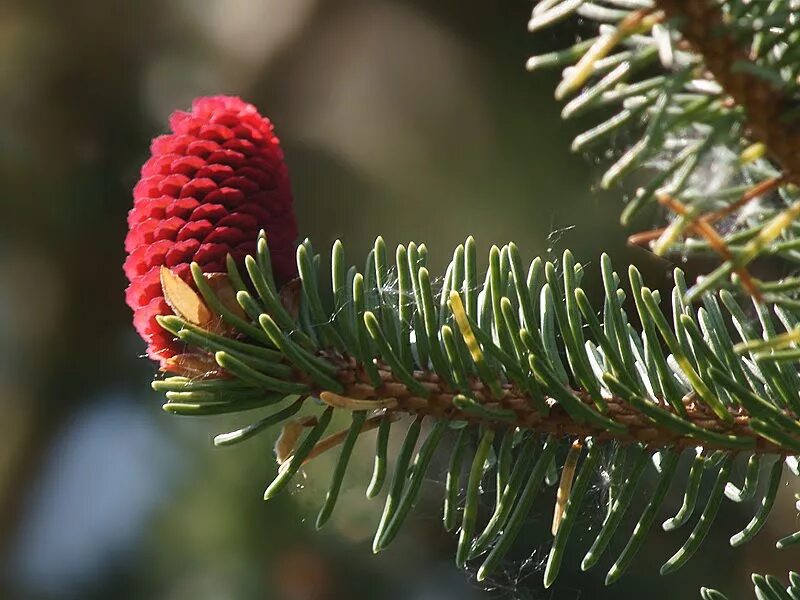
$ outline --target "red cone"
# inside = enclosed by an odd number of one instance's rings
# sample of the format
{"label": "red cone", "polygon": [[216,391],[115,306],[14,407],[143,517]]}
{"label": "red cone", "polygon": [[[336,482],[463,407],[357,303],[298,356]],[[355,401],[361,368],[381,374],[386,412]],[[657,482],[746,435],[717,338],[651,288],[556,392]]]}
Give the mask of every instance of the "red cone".
{"label": "red cone", "polygon": [[148,345],[147,352],[151,358],[162,361],[182,351],[177,342],[156,323],[155,316],[172,313],[163,296],[159,279],[159,268],[164,264],[190,283],[189,263],[197,262],[204,272],[225,272],[225,259],[229,252],[240,265],[246,255],[255,253],[258,230],[266,230],[275,276],[279,283],[287,281],[297,274],[294,259],[297,228],[288,173],[280,146],[270,121],[258,113],[255,107],[236,97],[215,96],[195,99],[191,112],[175,111],[169,120],[172,133],[155,138],[151,145],[151,157],[141,168],[141,177],[134,190],[134,205],[128,215],[129,230],[125,240],[126,260],[123,268],[130,282],[126,292],[126,302],[134,311],[134,326]]}

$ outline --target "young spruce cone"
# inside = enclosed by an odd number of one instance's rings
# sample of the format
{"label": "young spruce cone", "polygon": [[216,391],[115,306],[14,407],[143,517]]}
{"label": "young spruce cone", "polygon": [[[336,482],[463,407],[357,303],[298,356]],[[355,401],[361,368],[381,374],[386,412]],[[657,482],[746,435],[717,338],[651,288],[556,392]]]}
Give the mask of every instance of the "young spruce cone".
{"label": "young spruce cone", "polygon": [[125,240],[126,260],[123,268],[130,282],[126,292],[126,302],[133,310],[135,328],[148,345],[146,354],[162,363],[181,351],[177,341],[159,326],[154,317],[173,313],[164,298],[159,277],[161,267],[165,265],[191,285],[190,262],[195,261],[206,273],[223,272],[228,253],[240,264],[246,255],[255,253],[258,232],[262,229],[267,233],[275,277],[281,283],[295,276],[294,250],[297,230],[289,179],[281,148],[270,121],[258,113],[255,107],[236,97],[216,96],[198,98],[193,103],[191,112],[176,111],[170,118],[171,133],[155,138],[151,145],[151,156],[141,169],[141,177],[134,190],[134,205],[128,216],[129,230]]}

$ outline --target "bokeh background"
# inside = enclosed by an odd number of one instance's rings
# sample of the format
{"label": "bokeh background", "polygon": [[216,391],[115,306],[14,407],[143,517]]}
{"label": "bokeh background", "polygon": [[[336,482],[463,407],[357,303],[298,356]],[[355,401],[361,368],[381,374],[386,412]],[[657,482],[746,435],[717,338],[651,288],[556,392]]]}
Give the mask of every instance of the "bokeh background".
{"label": "bokeh background", "polygon": [[[569,26],[534,38],[525,31],[531,1],[369,0],[4,0],[0,5],[0,489],[0,597],[14,599],[316,600],[320,599],[647,598],[695,598],[700,583],[716,585],[743,599],[749,571],[783,572],[799,563],[797,552],[776,553],[771,544],[796,521],[790,489],[783,492],[778,513],[755,542],[734,553],[726,539],[748,521],[756,507],[727,505],[699,556],[680,575],[659,579],[657,569],[689,533],[653,535],[631,573],[612,589],[601,585],[610,557],[593,573],[581,574],[576,567],[589,542],[585,534],[574,540],[560,580],[552,591],[540,587],[550,503],[542,497],[524,533],[525,540],[488,585],[452,567],[454,540],[440,528],[441,464],[434,465],[417,509],[394,546],[377,558],[370,553],[370,537],[379,517],[380,503],[363,499],[373,436],[364,436],[331,524],[320,534],[312,527],[334,457],[319,460],[294,490],[265,505],[260,494],[275,472],[271,433],[232,448],[213,449],[211,436],[241,423],[241,418],[186,420],[160,412],[160,398],[148,389],[155,368],[144,358],[123,300],[122,245],[131,190],[151,138],[164,130],[168,114],[202,93],[240,94],[276,122],[291,171],[301,230],[322,250],[339,237],[359,263],[378,232],[391,244],[412,239],[428,243],[435,267],[442,267],[455,245],[471,232],[482,247],[514,239],[528,256],[556,257],[568,246],[592,268],[600,251],[607,249],[621,266],[636,261],[654,287],[666,287],[670,264],[626,247],[617,217],[624,190],[595,193],[596,158],[571,156],[568,144],[582,123],[563,123],[552,95],[556,74],[525,74],[524,59],[576,36]],[[598,477],[579,530],[597,528],[604,491]],[[620,550],[633,521],[628,517],[611,550]],[[673,488],[665,509],[677,510],[680,491]],[[588,288],[597,297],[598,287],[590,274]]]}

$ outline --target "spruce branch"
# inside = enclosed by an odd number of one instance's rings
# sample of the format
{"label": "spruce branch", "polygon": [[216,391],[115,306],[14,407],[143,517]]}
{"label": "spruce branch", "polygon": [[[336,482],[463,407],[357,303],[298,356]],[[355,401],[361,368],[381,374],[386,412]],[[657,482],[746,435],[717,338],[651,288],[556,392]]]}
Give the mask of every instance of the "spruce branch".
{"label": "spruce branch", "polygon": [[[715,490],[692,534],[662,569],[663,574],[680,569],[699,548],[724,497],[737,501],[752,495],[763,459],[771,464],[771,482],[779,481],[785,464],[797,473],[796,454],[800,454],[800,376],[785,356],[796,352],[800,319],[784,310],[755,302],[762,328],[754,329],[732,294],[706,295],[699,310],[683,302],[687,284],[677,268],[671,306],[662,308],[659,293],[646,288],[636,267],[629,268],[630,287],[624,291],[607,255],[600,260],[605,297],[601,311],[591,305],[580,285],[586,272],[567,250],[559,266],[535,258],[526,270],[515,244],[491,248],[485,277],[476,272],[477,250],[472,237],[456,249],[440,290],[433,287],[424,256],[414,243],[398,246],[393,262],[379,237],[362,274],[348,265],[340,242],[332,249],[331,302],[325,301],[319,257],[307,241],[297,248],[299,283],[295,298],[282,297],[271,276],[269,250],[262,233],[257,256],[246,258],[246,279],[230,259],[226,279],[232,290],[210,286],[198,267],[192,266],[196,289],[163,285],[169,304],[181,307],[180,315],[158,317],[162,327],[188,347],[167,366],[178,374],[154,381],[153,388],[166,392],[165,410],[180,415],[207,415],[281,406],[279,410],[239,430],[216,437],[219,446],[244,441],[274,425],[284,426],[278,446],[279,472],[264,494],[271,499],[313,458],[339,447],[340,455],[317,526],[330,519],[356,441],[362,433],[377,428],[376,470],[367,495],[374,497],[386,480],[387,440],[394,423],[405,414],[414,417],[395,464],[384,512],[372,548],[378,553],[391,543],[416,501],[424,475],[447,430],[461,430],[451,461],[444,526],[453,529],[453,493],[462,487],[466,495],[457,561],[461,567],[484,555],[478,578],[487,578],[508,550],[547,473],[563,465],[553,529],[554,541],[544,578],[548,588],[556,579],[574,523],[604,446],[613,446],[634,467],[612,469],[609,513],[582,565],[585,570],[596,564],[631,504],[632,493],[653,459],[658,483],[634,533],[606,577],[610,584],[623,574],[643,540],[674,477],[676,464],[684,450],[692,450],[697,466],[686,487],[685,510],[668,521],[670,530],[682,525],[692,513],[702,472],[714,474]],[[498,491],[494,514],[482,530],[477,526],[475,501],[491,455],[495,453]],[[763,493],[761,510],[730,543],[738,546],[758,534],[770,512],[779,487],[771,483]],[[741,490],[730,481],[731,462],[739,455],[748,456],[752,466]],[[622,302],[631,294],[642,331],[634,331]],[[327,431],[336,414],[350,414],[351,427],[331,434]],[[455,474],[470,454],[472,458],[469,480],[459,482]],[[563,442],[573,447],[564,463],[555,449]],[[195,366],[215,364],[214,369],[198,379]],[[793,533],[779,541],[780,547],[792,545],[800,536]],[[191,315],[208,314],[213,318],[192,324]],[[738,331],[738,345],[728,335],[728,324]],[[476,435],[480,442],[472,450],[465,442]],[[229,302],[235,297],[243,318]],[[425,436],[422,422],[432,424]]]}
{"label": "spruce branch", "polygon": [[[722,88],[746,114],[746,135],[754,141],[764,144],[770,156],[780,168],[788,181],[800,185],[800,121],[783,118],[790,110],[798,108],[797,98],[790,95],[797,87],[797,82],[786,81],[773,73],[754,47],[748,52],[741,37],[728,24],[739,15],[733,12],[736,3],[732,3],[727,18],[721,6],[715,2],[690,0],[657,0],[658,5],[668,17],[675,20],[676,26],[695,52],[702,56],[705,65]],[[757,17],[743,13],[742,20],[753,21]],[[791,3],[785,2],[786,7],[791,11]],[[776,15],[773,11],[772,17],[780,17],[780,10]],[[757,9],[750,2],[750,8]]]}
{"label": "spruce branch", "polygon": [[[562,100],[577,93],[565,106],[562,115],[566,119],[592,110],[605,114],[606,120],[575,138],[573,149],[579,152],[610,141],[619,131],[634,132],[634,140],[601,177],[601,185],[608,188],[632,172],[652,172],[651,180],[638,189],[623,211],[622,222],[628,225],[645,207],[659,201],[674,216],[668,226],[632,235],[630,242],[649,245],[654,252],[715,253],[724,263],[688,291],[688,299],[698,300],[704,291],[724,287],[730,279],[742,285],[751,296],[767,301],[790,301],[797,288],[784,287],[779,294],[768,290],[772,282],[759,281],[748,271],[759,257],[778,257],[793,262],[799,261],[796,218],[800,210],[800,54],[800,13],[794,1],[750,2],[743,0],[658,0],[639,2],[608,0],[602,3],[546,0],[535,5],[529,27],[533,32],[574,15],[597,23],[598,35],[564,50],[530,58],[529,70],[566,66],[555,96]],[[732,171],[726,181],[714,183],[711,174]]]}
{"label": "spruce branch", "polygon": [[[628,224],[648,206],[662,207],[668,223],[630,237],[657,252],[715,253],[723,264],[691,286],[677,269],[669,299],[646,287],[633,266],[624,289],[607,256],[600,258],[603,304],[593,307],[581,287],[586,270],[566,251],[559,265],[536,259],[526,268],[514,243],[490,249],[486,274],[477,273],[477,250],[472,237],[456,249],[440,286],[433,286],[424,245],[398,246],[393,257],[379,237],[362,273],[347,263],[342,243],[333,244],[329,290],[310,241],[297,247],[297,280],[281,288],[272,273],[291,273],[285,246],[274,264],[263,233],[252,256],[230,256],[222,266],[223,246],[203,256],[212,262],[160,269],[163,308],[147,254],[133,249],[139,239],[149,243],[150,222],[133,230],[127,267],[139,324],[169,375],[152,384],[166,395],[165,411],[194,416],[274,409],[247,426],[215,437],[216,445],[236,444],[277,426],[283,428],[275,448],[279,471],[264,493],[267,500],[283,490],[306,464],[325,452],[339,451],[317,527],[331,519],[354,447],[363,433],[377,429],[374,473],[366,494],[371,498],[389,488],[372,549],[380,552],[394,540],[418,499],[424,477],[447,437],[456,432],[447,474],[443,520],[448,532],[460,525],[456,564],[463,568],[479,560],[478,579],[488,578],[511,548],[543,487],[558,485],[544,585],[556,581],[589,487],[610,448],[608,511],[581,568],[594,568],[618,532],[639,484],[654,479],[638,522],[605,578],[608,585],[621,578],[650,532],[685,453],[692,461],[680,509],[661,526],[675,532],[700,511],[691,533],[660,569],[664,576],[683,567],[700,547],[724,501],[760,500],[752,519],[729,539],[736,547],[758,536],[771,512],[785,471],[799,476],[800,432],[800,309],[798,276],[772,282],[756,277],[756,260],[769,256],[800,263],[800,11],[796,0],[543,0],[535,6],[529,26],[533,32],[575,15],[595,25],[596,34],[565,49],[530,58],[528,68],[565,67],[555,96],[566,101],[564,119],[597,110],[606,119],[574,139],[576,152],[609,145],[622,130],[634,134],[600,179],[607,189],[634,173],[649,174],[621,214]],[[140,182],[134,221],[146,219],[153,197],[177,186],[169,153],[148,166],[160,174]],[[775,577],[753,576],[759,598],[796,597],[797,574],[790,573],[790,589],[783,590]],[[491,471],[498,489],[491,518],[482,524],[478,509],[479,487]],[[200,119],[243,107],[237,99],[215,98],[202,100]],[[245,119],[271,135],[271,124],[249,109],[224,116],[227,123]],[[407,421],[400,449],[389,468],[389,438]],[[747,472],[740,486],[730,480],[734,460],[747,458]],[[800,543],[800,531],[776,540],[779,550]],[[710,497],[699,502],[703,479],[712,480]],[[329,432],[340,416],[349,418],[348,428]],[[268,149],[281,174],[282,153]],[[721,593],[704,588],[702,597],[720,600]],[[709,175],[723,169],[730,174],[710,183]],[[745,301],[729,292],[733,287],[746,289]],[[254,191],[272,180],[269,175],[250,186]],[[462,492],[466,500],[460,516],[455,505]],[[236,234],[218,234],[231,245]]]}
{"label": "spruce branch", "polygon": [[[390,368],[378,359],[375,364],[382,382],[377,388],[369,381],[363,366],[352,359],[331,355],[327,360],[338,369],[335,378],[344,389],[341,395],[322,389],[301,372],[297,374],[298,379],[308,384],[312,395],[320,397],[325,404],[347,410],[382,409],[386,414],[395,413],[419,415],[437,420],[450,420],[483,426],[506,428],[510,426],[543,434],[551,434],[558,438],[593,438],[602,442],[613,441],[624,444],[640,443],[650,448],[673,447],[678,449],[695,448],[700,442],[708,450],[735,451],[748,451],[758,454],[788,454],[798,451],[780,445],[760,435],[750,427],[750,415],[745,409],[729,410],[730,422],[722,420],[689,393],[685,399],[685,412],[681,417],[663,401],[654,401],[653,414],[660,411],[657,422],[621,396],[606,398],[606,414],[611,421],[625,427],[609,429],[598,424],[576,422],[573,416],[553,397],[545,398],[549,414],[545,417],[533,406],[534,402],[529,393],[510,383],[502,384],[499,396],[488,393],[485,384],[476,377],[468,377],[465,395],[452,388],[437,375],[424,371],[414,371],[410,376],[428,392],[426,396],[417,395],[404,383],[395,379]],[[585,410],[592,410],[592,399],[584,390],[564,389],[585,406]],[[787,412],[786,417],[793,421],[796,417]],[[676,425],[678,419],[683,423]]]}

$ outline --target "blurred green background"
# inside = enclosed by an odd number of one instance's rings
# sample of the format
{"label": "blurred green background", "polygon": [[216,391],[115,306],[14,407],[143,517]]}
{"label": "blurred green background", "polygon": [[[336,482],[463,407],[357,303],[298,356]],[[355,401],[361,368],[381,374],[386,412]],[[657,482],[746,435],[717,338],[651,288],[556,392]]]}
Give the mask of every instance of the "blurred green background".
{"label": "blurred green background", "polygon": [[[456,244],[472,233],[481,247],[514,239],[529,259],[538,254],[555,258],[568,246],[591,267],[602,250],[610,251],[619,268],[636,261],[655,287],[666,287],[670,264],[626,248],[617,217],[623,192],[593,193],[594,161],[569,154],[569,143],[582,124],[561,122],[552,94],[556,74],[525,74],[524,59],[576,36],[568,26],[535,38],[525,31],[530,1],[252,0],[6,0],[0,4],[0,394],[0,597],[12,599],[464,599],[695,598],[700,583],[721,586],[735,598],[751,597],[743,588],[751,570],[780,573],[799,562],[797,551],[776,552],[772,545],[797,519],[789,490],[784,491],[778,512],[753,544],[733,553],[726,539],[748,521],[755,507],[727,504],[700,556],[677,576],[658,578],[657,566],[681,544],[687,532],[653,535],[631,573],[612,589],[601,585],[612,556],[587,575],[576,569],[589,536],[575,538],[559,583],[551,591],[540,588],[550,502],[542,497],[515,552],[488,586],[451,566],[455,541],[440,528],[441,464],[434,465],[417,509],[392,549],[375,558],[369,548],[381,505],[364,499],[373,435],[364,435],[331,524],[316,534],[312,524],[324,492],[332,456],[317,461],[293,492],[266,504],[259,498],[275,471],[271,433],[232,448],[212,449],[211,436],[243,422],[241,418],[185,420],[165,415],[148,384],[154,372],[133,329],[123,298],[122,245],[132,190],[151,138],[165,130],[168,114],[202,93],[239,94],[275,122],[290,166],[301,230],[323,252],[336,237],[344,239],[349,257],[360,264],[376,233],[392,244],[411,239],[428,243],[434,267],[442,267]],[[597,528],[604,493],[599,477],[579,529]],[[673,489],[665,510],[677,510],[680,491]],[[588,289],[598,295],[590,270]],[[622,549],[624,531],[611,549]]]}

